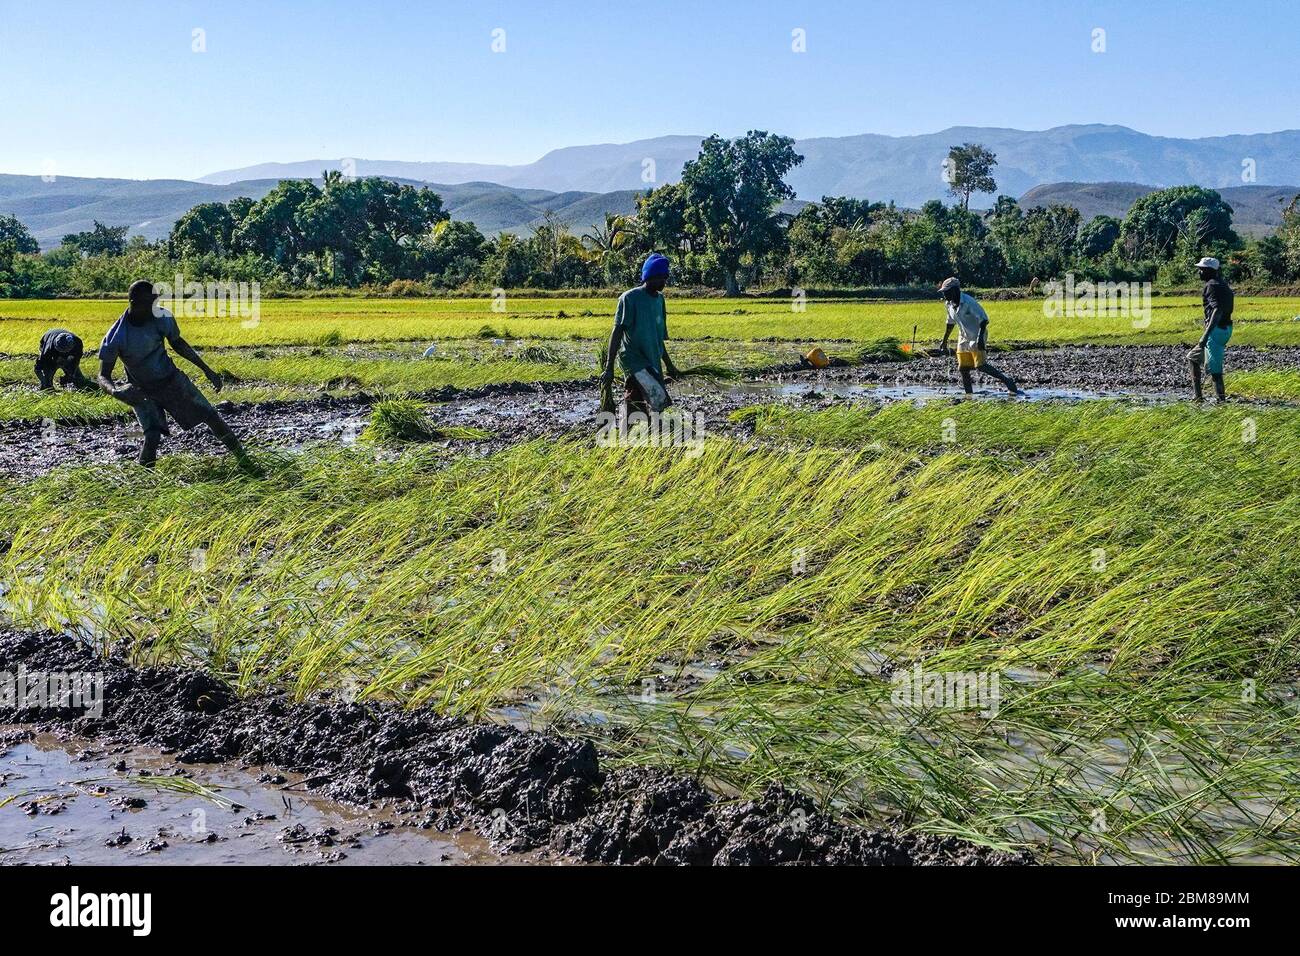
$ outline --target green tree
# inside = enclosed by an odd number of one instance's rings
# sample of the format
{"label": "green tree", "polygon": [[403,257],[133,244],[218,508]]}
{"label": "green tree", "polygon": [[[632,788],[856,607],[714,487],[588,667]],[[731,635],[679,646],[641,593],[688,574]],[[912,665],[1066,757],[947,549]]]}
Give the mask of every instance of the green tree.
{"label": "green tree", "polygon": [[235,222],[227,205],[219,202],[198,204],[181,216],[173,226],[167,243],[173,255],[183,258],[193,258],[206,255],[225,257],[231,253]]}
{"label": "green tree", "polygon": [[319,197],[321,190],[308,180],[282,180],[265,196],[250,207],[235,229],[233,240],[237,247],[266,259],[281,272],[292,279],[302,278],[303,274],[303,259],[308,247],[308,238],[298,217],[298,212]]}
{"label": "green tree", "polygon": [[1121,226],[1120,239],[1133,259],[1168,259],[1174,254],[1176,245],[1181,243],[1183,256],[1192,254],[1215,245],[1235,246],[1240,242],[1232,227],[1232,210],[1217,191],[1195,186],[1179,186],[1154,192],[1140,198],[1131,206]]}
{"label": "green tree", "polygon": [[0,215],[0,242],[12,242],[12,253],[34,255],[39,253],[39,245],[24,224],[12,215]]}
{"label": "green tree", "polygon": [[1096,259],[1109,253],[1119,238],[1122,226],[1121,220],[1107,215],[1097,215],[1082,226],[1078,238],[1078,251],[1080,255],[1090,259]]}
{"label": "green tree", "polygon": [[1284,274],[1287,279],[1300,279],[1300,195],[1296,195],[1283,211],[1281,223],[1276,233],[1281,247],[1279,251]]}
{"label": "green tree", "polygon": [[472,281],[478,274],[486,256],[486,239],[473,223],[468,221],[447,219],[436,224],[424,244],[424,270],[439,286],[458,287]]}
{"label": "green tree", "polygon": [[949,193],[960,199],[963,210],[968,210],[971,196],[975,193],[994,193],[998,187],[990,171],[997,165],[996,155],[981,144],[966,143],[950,148],[945,169]]}
{"label": "green tree", "polygon": [[528,246],[516,236],[510,233],[502,232],[488,244],[483,270],[485,280],[493,286],[506,289],[522,287],[531,271]]}
{"label": "green tree", "polygon": [[1062,275],[1071,265],[1075,257],[1081,216],[1076,207],[1062,204],[1054,204],[1044,207],[1034,207],[1026,213],[1024,221],[1024,240],[1029,268],[1038,278],[1050,278]]}
{"label": "green tree", "polygon": [[125,250],[128,226],[109,227],[95,219],[91,230],[65,235],[62,240],[62,245],[78,252],[84,256],[121,256]]}
{"label": "green tree", "polygon": [[794,191],[783,179],[804,158],[795,152],[793,139],[760,131],[751,131],[732,141],[714,134],[703,142],[697,159],[686,162],[680,182],[686,193],[686,225],[700,235],[723,272],[726,295],[739,294],[738,271],[745,256],[757,261],[780,243],[780,221],[775,213],[781,201],[794,198]]}

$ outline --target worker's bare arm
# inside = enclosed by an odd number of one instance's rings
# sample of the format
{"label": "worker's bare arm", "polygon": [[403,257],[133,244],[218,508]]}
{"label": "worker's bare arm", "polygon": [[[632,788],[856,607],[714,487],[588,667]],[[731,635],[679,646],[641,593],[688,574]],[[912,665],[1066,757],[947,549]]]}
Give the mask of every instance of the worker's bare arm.
{"label": "worker's bare arm", "polygon": [[106,357],[101,359],[99,371],[95,380],[105,392],[111,395],[115,393],[117,387],[112,377],[116,359],[111,357]]}
{"label": "worker's bare arm", "polygon": [[1210,317],[1206,320],[1203,334],[1198,344],[1198,348],[1205,349],[1213,329],[1217,328],[1221,317],[1221,313],[1217,304],[1212,302]]}
{"label": "worker's bare arm", "polygon": [[955,324],[951,321],[946,324],[944,336],[940,347],[941,351],[946,353],[949,347],[948,344]]}
{"label": "worker's bare arm", "polygon": [[215,391],[220,391],[223,383],[219,375],[208,366],[199,354],[188,342],[178,335],[170,341],[178,355],[190,362],[202,371],[209,381]]}
{"label": "worker's bare arm", "polygon": [[614,364],[624,336],[624,327],[620,324],[616,324],[611,333],[607,349],[606,363],[602,373],[602,379],[606,381],[612,381],[614,376]]}
{"label": "worker's bare arm", "polygon": [[662,358],[667,376],[672,379],[680,378],[680,373],[669,355],[666,344],[662,347]]}

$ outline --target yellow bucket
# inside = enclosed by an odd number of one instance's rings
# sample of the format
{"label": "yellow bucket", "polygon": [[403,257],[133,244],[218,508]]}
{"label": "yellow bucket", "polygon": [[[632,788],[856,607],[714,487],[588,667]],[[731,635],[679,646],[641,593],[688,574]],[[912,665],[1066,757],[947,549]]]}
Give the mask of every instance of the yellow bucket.
{"label": "yellow bucket", "polygon": [[829,367],[830,361],[825,352],[820,347],[815,347],[806,354],[805,359],[813,368],[823,369]]}

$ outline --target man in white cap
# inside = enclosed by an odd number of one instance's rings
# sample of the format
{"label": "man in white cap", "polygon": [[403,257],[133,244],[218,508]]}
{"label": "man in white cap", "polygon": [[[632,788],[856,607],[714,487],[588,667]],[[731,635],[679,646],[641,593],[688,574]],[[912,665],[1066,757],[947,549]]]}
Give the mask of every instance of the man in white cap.
{"label": "man in white cap", "polygon": [[1204,257],[1195,265],[1203,284],[1204,332],[1198,344],[1187,356],[1191,368],[1194,400],[1202,402],[1202,365],[1209,372],[1214,384],[1217,401],[1225,401],[1224,366],[1226,346],[1233,333],[1234,292],[1220,276],[1220,261],[1212,257]]}
{"label": "man in white cap", "polygon": [[974,297],[962,291],[958,278],[950,277],[939,286],[939,291],[946,304],[948,317],[941,348],[945,355],[948,351],[948,343],[955,325],[958,330],[957,361],[965,393],[972,394],[972,371],[978,370],[1000,381],[1012,395],[1020,394],[1016,381],[986,361],[986,344],[988,317],[985,311]]}

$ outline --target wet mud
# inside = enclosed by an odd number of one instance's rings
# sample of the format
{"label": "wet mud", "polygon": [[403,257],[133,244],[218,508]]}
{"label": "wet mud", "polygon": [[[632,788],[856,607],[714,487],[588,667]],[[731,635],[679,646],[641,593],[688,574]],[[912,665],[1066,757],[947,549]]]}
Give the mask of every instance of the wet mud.
{"label": "wet mud", "polygon": [[[880,401],[961,398],[961,382],[952,356],[933,356],[900,361],[879,361],[815,370],[794,365],[768,367],[733,382],[695,377],[669,386],[680,408],[691,411],[708,434],[729,434],[733,429],[727,415],[746,405],[778,401],[818,407],[840,401]],[[1105,398],[1170,401],[1190,399],[1190,381],[1184,346],[1067,346],[1050,348],[1016,348],[990,353],[990,361],[1015,378],[1029,400],[1079,400]],[[431,415],[436,424],[475,426],[491,433],[486,440],[456,442],[449,454],[486,454],[523,441],[567,435],[591,435],[599,425],[597,384],[592,379],[550,383],[505,383],[465,391],[447,387],[417,397],[436,405]],[[0,422],[0,476],[24,481],[65,465],[106,465],[133,460],[141,440],[133,420],[48,428],[37,422]],[[344,397],[324,395],[310,400],[249,404],[219,403],[223,416],[251,446],[294,450],[320,442],[356,443],[367,422],[375,397],[361,393]],[[1231,398],[1233,371],[1300,368],[1300,347],[1230,348],[1226,384]],[[223,454],[224,448],[202,426],[184,434],[177,429],[163,442],[162,453]],[[974,372],[976,398],[1003,398],[1007,391],[993,379]]]}
{"label": "wet mud", "polygon": [[[1032,863],[1029,854],[1006,854],[955,839],[859,827],[831,819],[805,798],[775,785],[749,801],[723,801],[694,779],[647,768],[602,769],[599,753],[589,741],[383,706],[322,700],[295,704],[271,694],[239,698],[207,673],[169,668],[135,668],[116,656],[101,657],[82,641],[58,634],[0,631],[0,673],[97,672],[103,675],[103,712],[98,717],[74,709],[0,709],[0,724],[21,724],[89,740],[105,751],[114,746],[155,747],[181,766],[220,764],[266,766],[296,775],[302,786],[334,801],[390,812],[405,825],[447,833],[476,830],[502,852],[533,852],[536,857],[622,864],[735,864],[976,865]],[[313,841],[312,824],[302,820],[302,830],[289,828],[288,840]]]}
{"label": "wet mud", "polygon": [[490,865],[519,859],[498,854],[478,835],[403,827],[395,814],[354,808],[302,788],[300,778],[264,768],[198,764],[181,765],[159,751],[121,744],[100,745],[91,741],[14,727],[0,727],[0,865],[367,865]]}

